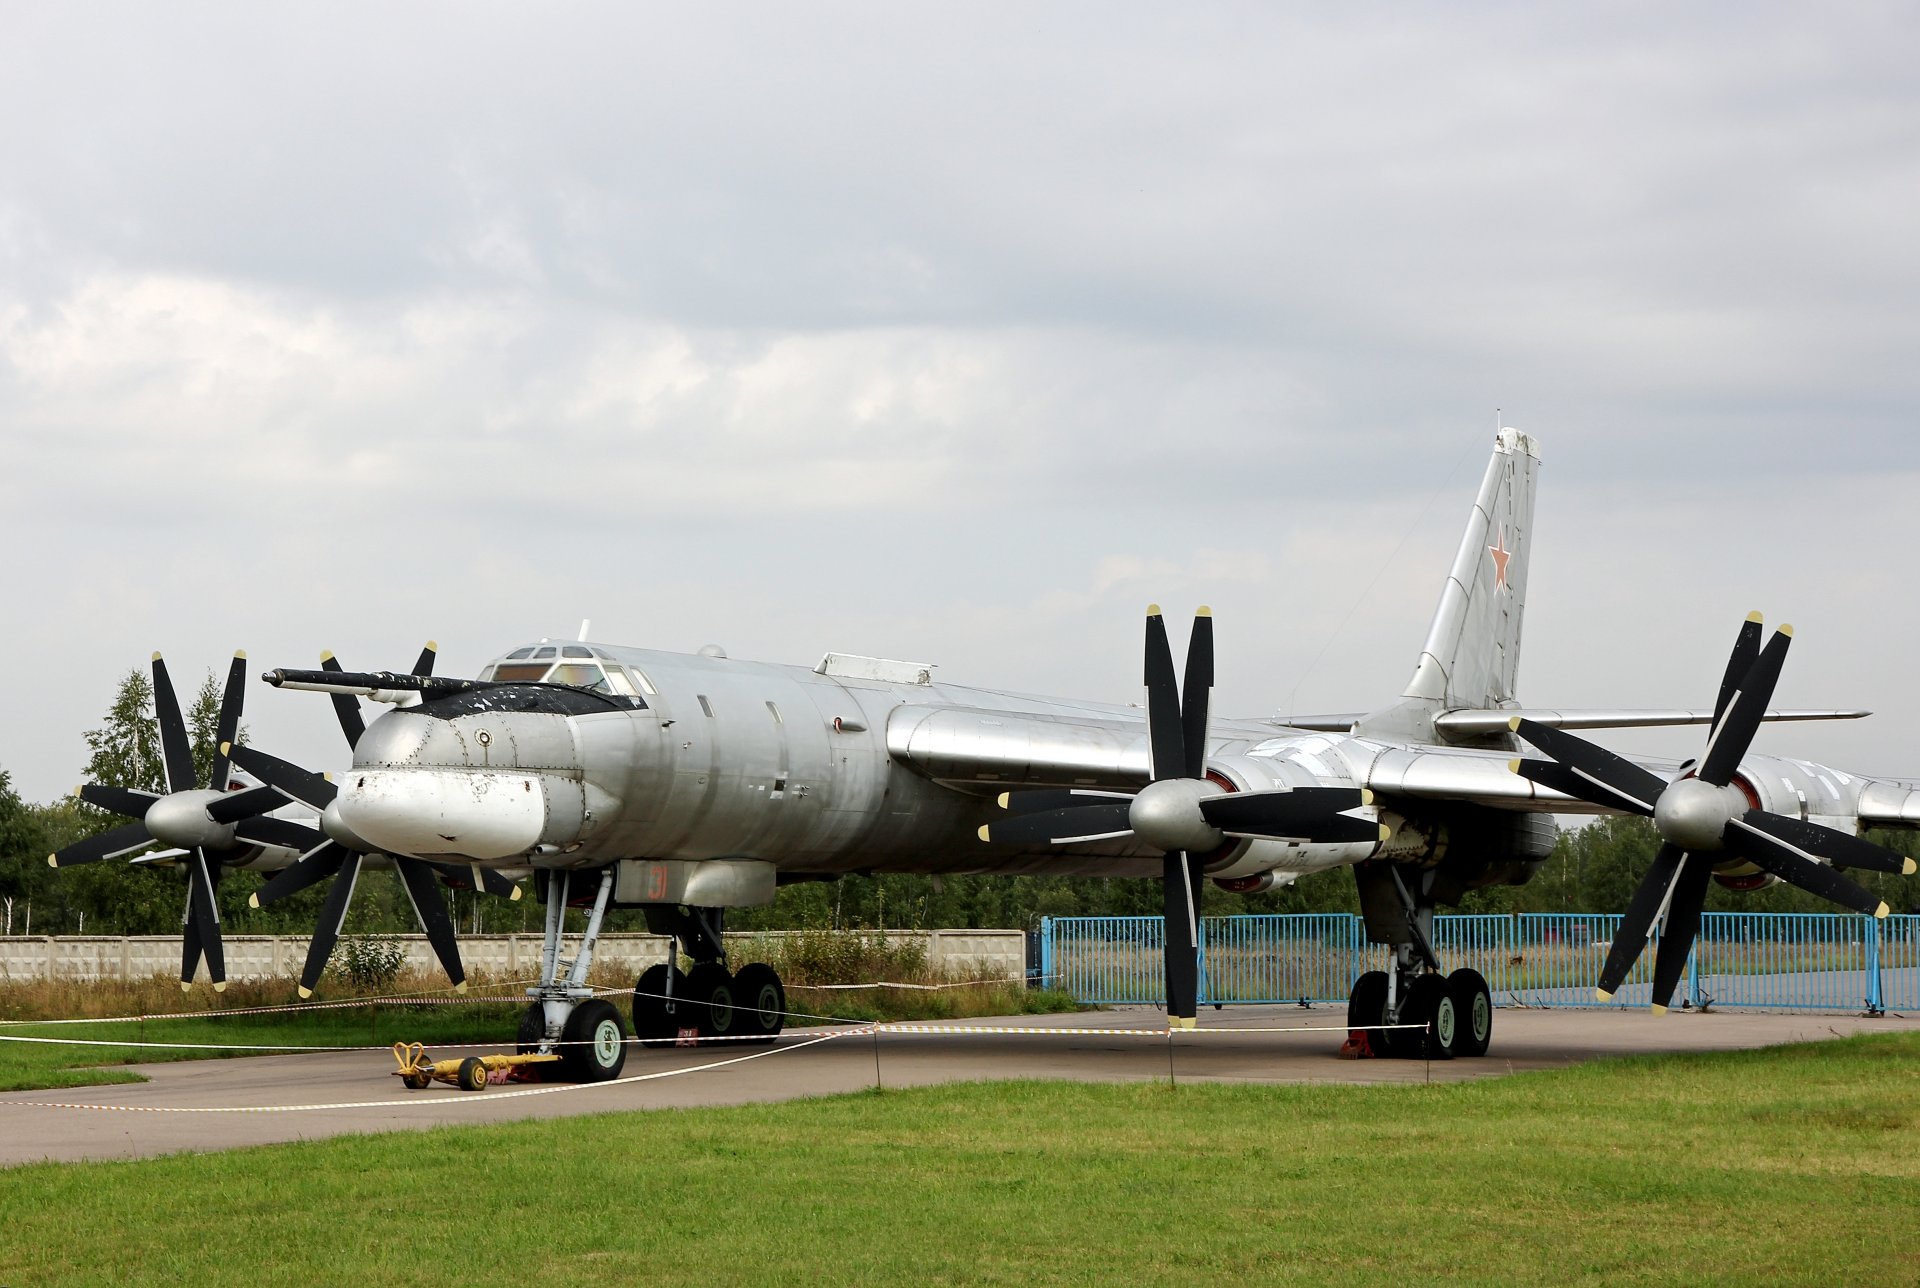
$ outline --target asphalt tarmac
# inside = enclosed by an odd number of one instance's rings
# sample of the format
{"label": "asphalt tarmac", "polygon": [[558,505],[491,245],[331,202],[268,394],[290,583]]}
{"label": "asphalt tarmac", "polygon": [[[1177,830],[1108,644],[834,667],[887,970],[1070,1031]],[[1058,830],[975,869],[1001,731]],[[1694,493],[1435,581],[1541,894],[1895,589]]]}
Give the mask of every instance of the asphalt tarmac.
{"label": "asphalt tarmac", "polygon": [[[1345,1033],[1343,1008],[1245,1007],[1202,1014],[1203,1032],[1168,1037],[1163,1014],[1149,1008],[912,1026],[908,1030],[826,1036],[818,1030],[792,1030],[773,1047],[718,1045],[660,1050],[631,1048],[620,1080],[587,1086],[506,1084],[468,1093],[443,1084],[408,1092],[393,1075],[394,1057],[385,1049],[135,1065],[147,1083],[0,1094],[0,1166],[36,1161],[124,1158],[225,1149],[330,1136],[633,1110],[737,1104],[954,1081],[1024,1078],[1362,1084],[1465,1080],[1562,1067],[1592,1059],[1639,1053],[1729,1050],[1876,1032],[1920,1029],[1920,1017],[1676,1012],[1658,1018],[1642,1012],[1583,1010],[1501,1010],[1487,1057],[1442,1062],[1338,1059]],[[447,1048],[434,1055],[474,1054]]]}

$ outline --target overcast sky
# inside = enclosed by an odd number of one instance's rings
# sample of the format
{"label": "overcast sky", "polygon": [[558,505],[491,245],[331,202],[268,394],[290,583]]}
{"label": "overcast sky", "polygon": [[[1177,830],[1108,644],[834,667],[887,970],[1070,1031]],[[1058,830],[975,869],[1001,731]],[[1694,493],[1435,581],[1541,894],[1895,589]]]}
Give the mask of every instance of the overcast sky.
{"label": "overcast sky", "polygon": [[[255,669],[309,665],[329,646],[352,668],[404,668],[430,636],[450,674],[591,617],[597,640],[812,665],[829,648],[935,662],[952,682],[1131,701],[1138,695],[1141,609],[1212,604],[1220,622],[1220,710],[1245,715],[1379,706],[1404,687],[1490,447],[1497,409],[1543,445],[1521,695],[1535,705],[1709,705],[1739,620],[1753,607],[1797,626],[1781,702],[1874,707],[1870,723],[1764,732],[1759,746],[1863,771],[1920,775],[1915,507],[1920,498],[1920,11],[1891,5],[362,5],[84,6],[14,2],[0,8],[0,523],[7,556],[0,763],[30,800],[69,790],[119,677],[159,648],[187,683],[245,647]],[[323,769],[347,760],[324,698],[253,685],[247,716],[256,743]],[[1622,749],[1683,753],[1693,735],[1616,737]]]}

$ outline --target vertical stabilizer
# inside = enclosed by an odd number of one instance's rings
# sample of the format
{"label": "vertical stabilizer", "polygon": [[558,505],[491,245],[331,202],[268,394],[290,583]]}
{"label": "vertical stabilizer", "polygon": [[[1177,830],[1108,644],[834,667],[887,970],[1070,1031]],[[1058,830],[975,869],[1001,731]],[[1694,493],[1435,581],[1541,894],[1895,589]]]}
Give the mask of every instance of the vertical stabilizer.
{"label": "vertical stabilizer", "polygon": [[1400,705],[1363,720],[1356,732],[1431,739],[1431,716],[1443,710],[1496,708],[1516,704],[1516,686],[1539,455],[1534,439],[1513,428],[1500,429],[1493,453],[1419,659]]}

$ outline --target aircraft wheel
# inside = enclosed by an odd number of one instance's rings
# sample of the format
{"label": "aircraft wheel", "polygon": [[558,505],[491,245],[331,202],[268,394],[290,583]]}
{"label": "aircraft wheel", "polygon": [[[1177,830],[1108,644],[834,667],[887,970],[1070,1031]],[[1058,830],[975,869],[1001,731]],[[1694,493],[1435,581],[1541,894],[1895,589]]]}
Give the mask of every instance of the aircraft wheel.
{"label": "aircraft wheel", "polygon": [[619,1075],[625,1059],[627,1032],[617,1009],[603,999],[595,998],[579,1003],[569,1016],[564,1027],[561,1068],[574,1082],[599,1082],[611,1080]]}
{"label": "aircraft wheel", "polygon": [[409,1073],[403,1076],[403,1082],[406,1087],[412,1090],[419,1090],[427,1088],[431,1083],[431,1076],[424,1073]]}
{"label": "aircraft wheel", "polygon": [[1452,1059],[1456,1053],[1460,1029],[1458,1013],[1444,977],[1430,973],[1415,977],[1409,985],[1406,1000],[1401,1009],[1401,1023],[1427,1026],[1425,1031],[1406,1029],[1397,1031],[1405,1036],[1408,1057],[1441,1060]]}
{"label": "aircraft wheel", "polygon": [[1481,974],[1469,968],[1461,968],[1447,977],[1447,989],[1452,998],[1458,1022],[1458,1035],[1454,1054],[1465,1057],[1484,1056],[1488,1050],[1493,1019],[1493,1007],[1489,987]]}
{"label": "aircraft wheel", "polygon": [[[683,1024],[692,1028],[685,975],[665,964],[657,964],[646,969],[637,979],[632,1004],[632,1010],[635,1035],[646,1047],[671,1046]],[[670,991],[674,999],[675,1012],[669,1012],[665,995]],[[670,969],[673,987],[669,991]]]}
{"label": "aircraft wheel", "polygon": [[701,1037],[720,1038],[732,1036],[740,1031],[738,1010],[735,1004],[734,978],[723,965],[713,962],[696,964],[686,977],[686,986],[692,1002],[692,1015]]}
{"label": "aircraft wheel", "polygon": [[1384,1022],[1388,984],[1387,974],[1382,971],[1370,971],[1362,974],[1356,981],[1351,991],[1348,1006],[1348,1022],[1350,1031],[1363,1031],[1369,1047],[1376,1055],[1386,1054],[1385,1034],[1376,1027]]}
{"label": "aircraft wheel", "polygon": [[545,1036],[545,1009],[543,1003],[535,1002],[523,1011],[517,1026],[516,1047],[518,1053],[523,1054],[537,1052]]}
{"label": "aircraft wheel", "polygon": [[462,1089],[468,1091],[479,1091],[487,1085],[488,1071],[484,1063],[478,1057],[468,1057],[462,1061],[457,1070],[457,1085]]}
{"label": "aircraft wheel", "polygon": [[752,1036],[760,1042],[773,1042],[784,1026],[786,1001],[783,984],[777,972],[766,963],[751,963],[744,966],[734,978],[735,1026],[739,1033]]}

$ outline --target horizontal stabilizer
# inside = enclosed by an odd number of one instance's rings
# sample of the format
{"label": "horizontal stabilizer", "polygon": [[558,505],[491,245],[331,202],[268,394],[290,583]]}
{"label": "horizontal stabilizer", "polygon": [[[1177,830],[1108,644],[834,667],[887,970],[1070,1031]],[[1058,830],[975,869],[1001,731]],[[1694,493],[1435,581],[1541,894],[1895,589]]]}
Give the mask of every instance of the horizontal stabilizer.
{"label": "horizontal stabilizer", "polygon": [[[1715,718],[1712,710],[1668,709],[1603,709],[1581,710],[1497,709],[1493,710],[1455,710],[1436,714],[1432,720],[1437,733],[1448,742],[1476,741],[1506,733],[1516,717],[1550,728],[1574,730],[1697,725],[1710,725]],[[1860,719],[1872,713],[1864,710],[1816,709],[1778,709],[1766,711],[1761,718],[1767,722],[1788,722]]]}

